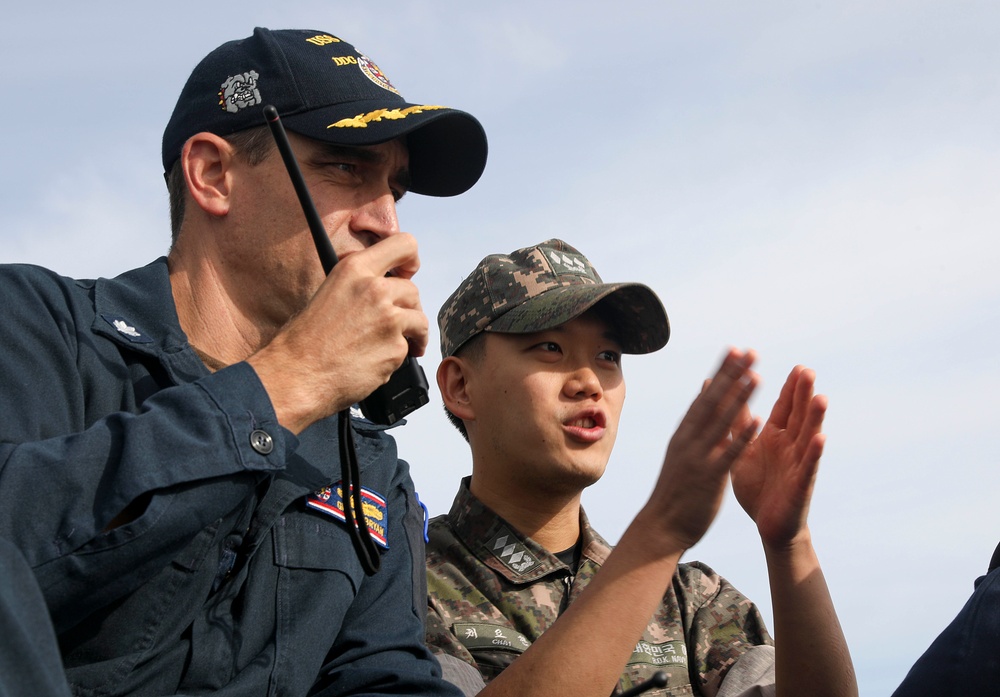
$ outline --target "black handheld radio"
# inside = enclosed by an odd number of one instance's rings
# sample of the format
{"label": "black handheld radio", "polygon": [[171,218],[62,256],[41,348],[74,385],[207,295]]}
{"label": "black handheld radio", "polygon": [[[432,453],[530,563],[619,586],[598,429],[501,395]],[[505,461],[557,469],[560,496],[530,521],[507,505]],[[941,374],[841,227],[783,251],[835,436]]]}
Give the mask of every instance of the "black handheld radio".
{"label": "black handheld radio", "polygon": [[[392,425],[429,401],[428,383],[423,369],[412,356],[408,356],[389,380],[360,402],[361,409],[367,418],[376,423],[387,425]],[[313,203],[275,107],[269,105],[264,107],[263,111],[303,209],[325,273],[329,274],[338,259]]]}

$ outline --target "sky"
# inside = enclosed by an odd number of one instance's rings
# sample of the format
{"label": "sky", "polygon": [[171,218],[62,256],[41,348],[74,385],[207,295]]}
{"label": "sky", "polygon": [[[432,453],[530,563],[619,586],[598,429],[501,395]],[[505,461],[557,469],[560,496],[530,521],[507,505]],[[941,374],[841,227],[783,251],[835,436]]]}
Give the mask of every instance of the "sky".
{"label": "sky", "polygon": [[[1000,172],[1000,6],[987,0],[789,2],[523,2],[189,2],[55,2],[6,7],[0,30],[0,153],[0,261],[36,263],[75,277],[112,276],[166,254],[169,242],[167,199],[160,166],[160,137],[178,95],[193,66],[220,42],[250,35],[254,26],[316,29],[338,35],[372,58],[408,100],[461,107],[481,119],[490,140],[489,163],[477,187],[454,199],[407,196],[399,207],[401,226],[419,239],[422,267],[415,280],[430,316],[481,258],[557,237],[582,250],[607,281],[641,281],[659,293],[670,316],[673,336],[662,352],[624,359],[628,396],[616,448],[604,478],[585,492],[584,505],[597,531],[614,543],[651,492],[671,432],[729,345],[755,348],[762,381],[752,408],[765,417],[787,372],[798,362],[817,370],[819,391],[829,398],[826,447],[810,514],[812,534],[855,662],[862,695],[887,695],[968,598],[997,544],[995,396],[1000,390],[1000,301],[997,176]],[[434,385],[430,402],[395,433],[431,514],[446,513],[461,477],[470,472],[467,445],[445,420]],[[750,520],[730,495],[708,534],[684,559],[705,561],[754,600],[771,624],[771,604],[760,541]],[[430,353],[421,361],[430,376],[437,365],[437,331],[432,325]]]}

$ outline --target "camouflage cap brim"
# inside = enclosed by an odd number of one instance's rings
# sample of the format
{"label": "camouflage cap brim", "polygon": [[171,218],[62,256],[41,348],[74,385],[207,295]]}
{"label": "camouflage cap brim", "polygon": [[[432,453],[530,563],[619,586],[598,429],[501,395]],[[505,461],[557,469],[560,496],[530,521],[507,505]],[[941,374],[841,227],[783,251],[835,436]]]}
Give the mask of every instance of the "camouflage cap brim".
{"label": "camouflage cap brim", "polygon": [[531,333],[557,327],[578,317],[599,304],[605,309],[604,318],[612,324],[612,330],[624,353],[641,354],[657,351],[665,345],[669,338],[669,322],[664,308],[655,293],[645,285],[636,283],[610,283],[606,284],[568,286],[553,288],[512,308],[492,321],[483,331],[501,333]]}

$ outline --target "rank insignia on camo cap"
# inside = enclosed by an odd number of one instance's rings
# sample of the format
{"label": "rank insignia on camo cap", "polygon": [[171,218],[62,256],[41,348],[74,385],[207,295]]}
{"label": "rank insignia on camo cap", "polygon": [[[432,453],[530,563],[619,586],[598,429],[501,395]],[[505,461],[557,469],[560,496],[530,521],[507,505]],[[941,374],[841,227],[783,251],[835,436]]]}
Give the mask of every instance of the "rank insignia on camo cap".
{"label": "rank insignia on camo cap", "polygon": [[461,346],[481,332],[514,333],[530,333],[553,328],[574,319],[599,303],[608,309],[608,320],[612,323],[624,353],[640,354],[656,351],[666,344],[670,332],[668,318],[662,304],[652,289],[640,283],[604,283],[585,255],[562,240],[552,239],[535,246],[485,257],[443,305],[438,315],[442,357],[452,356]]}

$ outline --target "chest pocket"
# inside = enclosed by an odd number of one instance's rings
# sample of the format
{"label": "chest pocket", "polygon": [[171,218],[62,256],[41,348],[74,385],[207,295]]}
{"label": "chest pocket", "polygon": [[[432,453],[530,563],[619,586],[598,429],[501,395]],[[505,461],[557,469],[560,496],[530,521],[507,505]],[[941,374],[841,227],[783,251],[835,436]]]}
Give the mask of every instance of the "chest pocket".
{"label": "chest pocket", "polygon": [[364,575],[343,523],[323,514],[303,511],[284,515],[276,523],[273,529],[274,559],[276,565],[292,572],[299,570],[330,571],[339,572],[349,580],[355,594]]}

